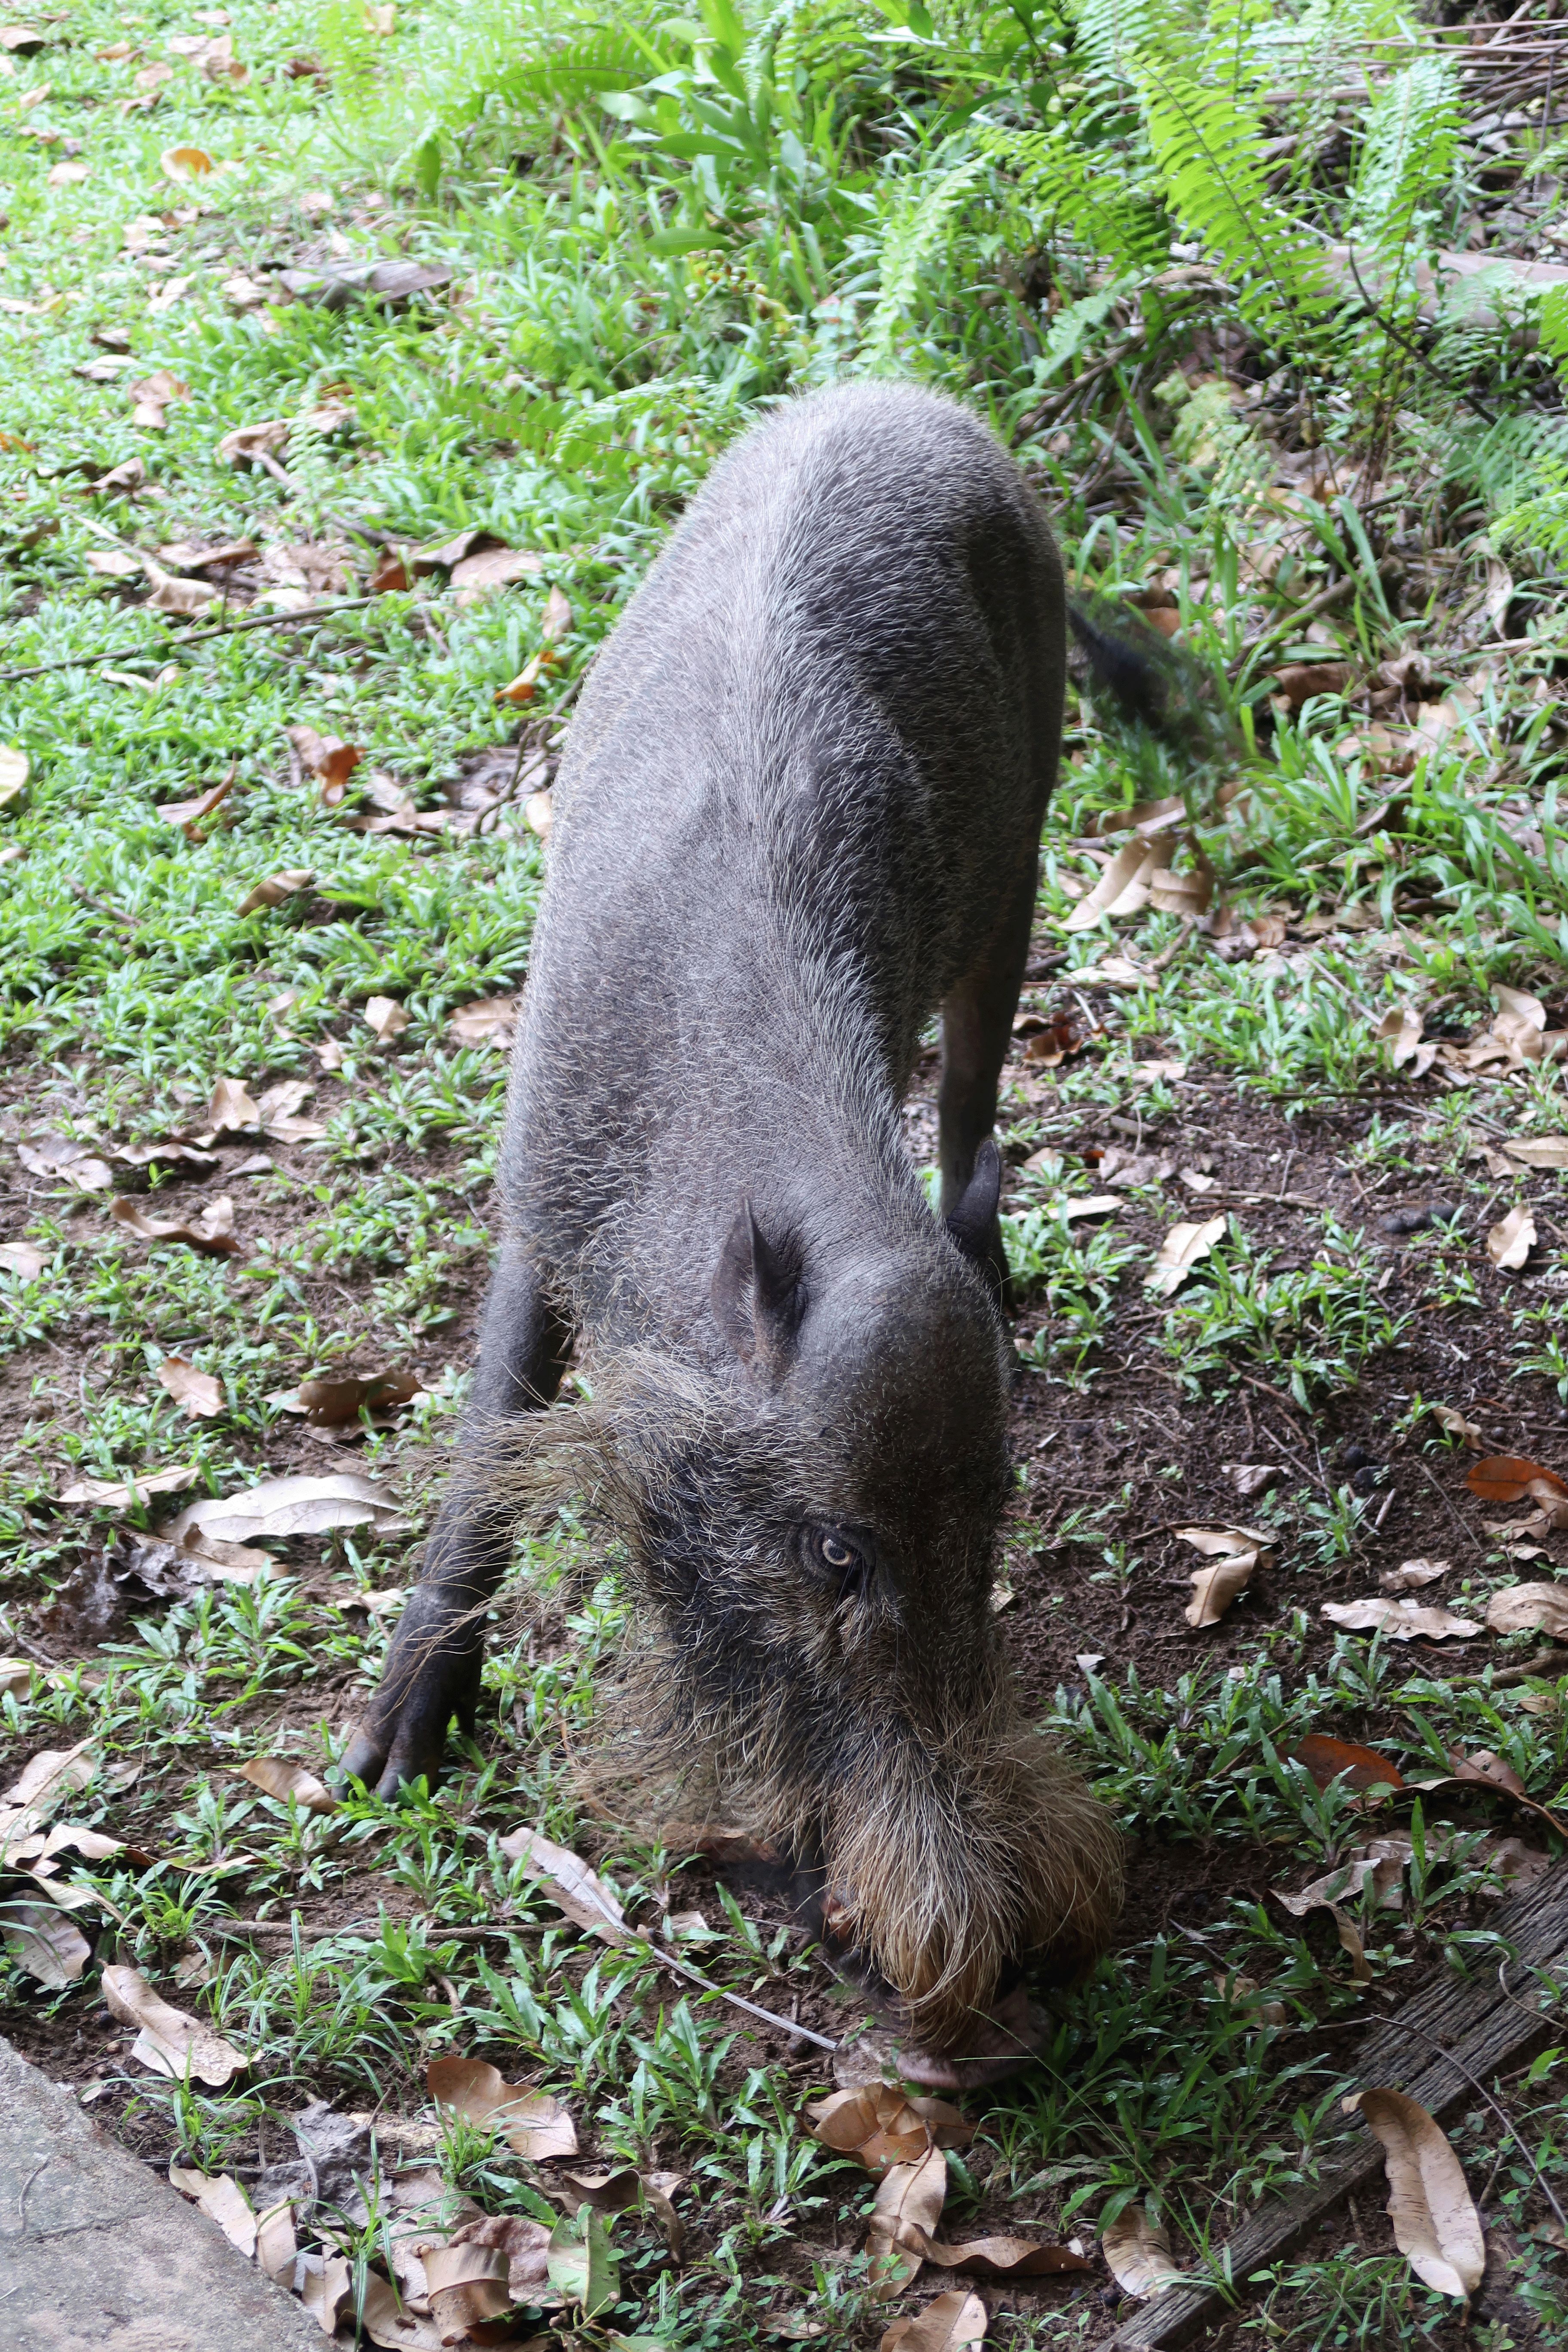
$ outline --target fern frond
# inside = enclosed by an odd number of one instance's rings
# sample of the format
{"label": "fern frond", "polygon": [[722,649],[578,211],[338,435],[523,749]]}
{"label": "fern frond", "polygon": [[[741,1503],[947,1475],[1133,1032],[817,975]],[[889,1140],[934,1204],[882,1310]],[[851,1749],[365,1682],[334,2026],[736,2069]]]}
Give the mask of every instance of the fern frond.
{"label": "fern frond", "polygon": [[1557,285],[1549,289],[1542,297],[1539,311],[1539,331],[1541,342],[1557,363],[1560,371],[1568,375],[1568,285]]}
{"label": "fern frond", "polygon": [[879,292],[862,351],[862,362],[874,369],[890,362],[896,331],[913,303],[922,266],[939,243],[950,216],[965,196],[984,165],[983,156],[973,155],[932,177],[921,176],[908,193],[902,194],[884,232],[881,247]]}
{"label": "fern frond", "polygon": [[1131,79],[1139,58],[1152,47],[1161,19],[1153,0],[1082,0],[1077,14],[1075,46],[1090,68],[1101,76],[1123,85]]}
{"label": "fern frond", "polygon": [[1258,106],[1237,89],[1201,85],[1152,59],[1145,59],[1142,77],[1151,145],[1173,210],[1194,227],[1239,288],[1242,311],[1265,331],[1300,339],[1333,301],[1321,245],[1269,196],[1258,156],[1261,134]]}
{"label": "fern frond", "polygon": [[1418,210],[1451,175],[1459,130],[1458,86],[1447,60],[1427,55],[1398,71],[1376,95],[1365,117],[1365,132],[1355,179],[1350,228],[1356,245],[1372,249],[1390,300],[1397,303],[1401,278],[1409,261]]}
{"label": "fern frond", "polygon": [[1074,139],[1069,131],[1020,131],[1005,125],[976,125],[976,140],[984,153],[1014,178],[1022,200],[1047,236],[1068,236],[1088,257],[1106,261],[1118,276],[1139,277],[1164,267],[1168,260],[1169,227],[1152,186],[1142,185],[1135,163],[1113,173],[1103,169],[1103,159]]}

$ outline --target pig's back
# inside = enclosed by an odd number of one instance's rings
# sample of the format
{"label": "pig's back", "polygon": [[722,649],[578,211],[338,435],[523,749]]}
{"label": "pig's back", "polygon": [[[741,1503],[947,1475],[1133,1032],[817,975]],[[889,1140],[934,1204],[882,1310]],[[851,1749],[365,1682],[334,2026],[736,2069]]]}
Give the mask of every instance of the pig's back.
{"label": "pig's back", "polygon": [[[558,782],[549,881],[528,980],[504,1174],[524,1224],[552,1228],[551,1255],[567,1256],[657,1174],[670,1178],[697,1152],[704,1167],[685,1179],[731,1202],[759,1133],[776,1153],[779,1100],[835,1101],[835,1120],[885,1128],[876,1106],[902,1095],[925,1020],[983,947],[1037,846],[1058,746],[1064,630],[1059,568],[1045,522],[1012,462],[977,422],[934,396],[894,384],[863,384],[790,404],[721,463],[607,643],[586,686]],[[805,1149],[848,1140],[805,1133]]]}

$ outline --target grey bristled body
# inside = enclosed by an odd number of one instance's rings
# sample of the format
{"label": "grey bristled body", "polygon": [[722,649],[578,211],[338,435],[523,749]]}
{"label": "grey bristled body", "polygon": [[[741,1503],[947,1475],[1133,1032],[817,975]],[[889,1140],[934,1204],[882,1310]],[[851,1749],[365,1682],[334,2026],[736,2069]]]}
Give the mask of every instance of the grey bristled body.
{"label": "grey bristled body", "polygon": [[[1067,650],[1061,571],[1046,522],[1013,461],[974,418],[924,391],[868,382],[785,404],[719,466],[608,641],[585,685],[557,785],[546,890],[528,972],[500,1167],[503,1231],[467,1441],[381,1693],[348,1764],[371,1778],[433,1768],[450,1712],[472,1713],[479,1651],[458,1624],[481,1612],[506,1556],[485,1509],[584,1490],[626,1538],[635,1592],[626,1721],[656,1772],[673,1763],[825,1872],[837,1916],[929,2037],[962,2043],[1012,1958],[1041,1946],[1067,1971],[1102,1948],[1120,1895],[1118,1839],[1087,1790],[1022,1722],[988,1600],[1009,1477],[994,1117],[1035,907],[1038,842],[1058,756]],[[941,1215],[933,1214],[902,1140],[900,1108],[932,1013],[942,1013]],[[593,1401],[526,1412],[552,1395],[574,1334]]]}

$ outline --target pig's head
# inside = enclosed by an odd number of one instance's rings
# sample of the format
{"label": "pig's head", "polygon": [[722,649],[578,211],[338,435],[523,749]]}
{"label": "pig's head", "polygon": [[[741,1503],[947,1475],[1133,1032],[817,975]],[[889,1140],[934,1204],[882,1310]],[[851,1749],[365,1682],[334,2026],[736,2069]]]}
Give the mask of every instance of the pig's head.
{"label": "pig's head", "polygon": [[665,1756],[714,1775],[732,1816],[822,1864],[840,1930],[901,1999],[921,2040],[958,2049],[985,2016],[1007,1965],[1046,1947],[1053,1969],[1070,1975],[1103,1948],[1120,1901],[1116,1831],[1082,1782],[1020,1720],[990,1601],[1009,1470],[1005,1437],[1008,1354],[980,1259],[995,1198],[973,1235],[961,1217],[944,1232],[922,1211],[898,1235],[899,1245],[814,1249],[742,1208],[712,1276],[711,1309],[722,1348],[701,1374],[658,1355],[591,1367],[594,1405],[547,1417],[577,1424],[572,1480],[598,1498],[625,1535],[654,1622],[632,1664],[638,1728]]}

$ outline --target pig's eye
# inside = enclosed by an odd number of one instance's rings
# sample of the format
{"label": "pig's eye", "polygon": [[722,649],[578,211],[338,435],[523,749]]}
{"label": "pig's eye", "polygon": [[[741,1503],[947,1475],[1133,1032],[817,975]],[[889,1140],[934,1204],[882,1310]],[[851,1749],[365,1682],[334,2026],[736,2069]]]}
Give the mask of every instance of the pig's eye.
{"label": "pig's eye", "polygon": [[870,1561],[862,1547],[838,1528],[817,1527],[804,1529],[805,1551],[812,1564],[839,1582],[847,1583],[864,1579],[869,1574]]}

